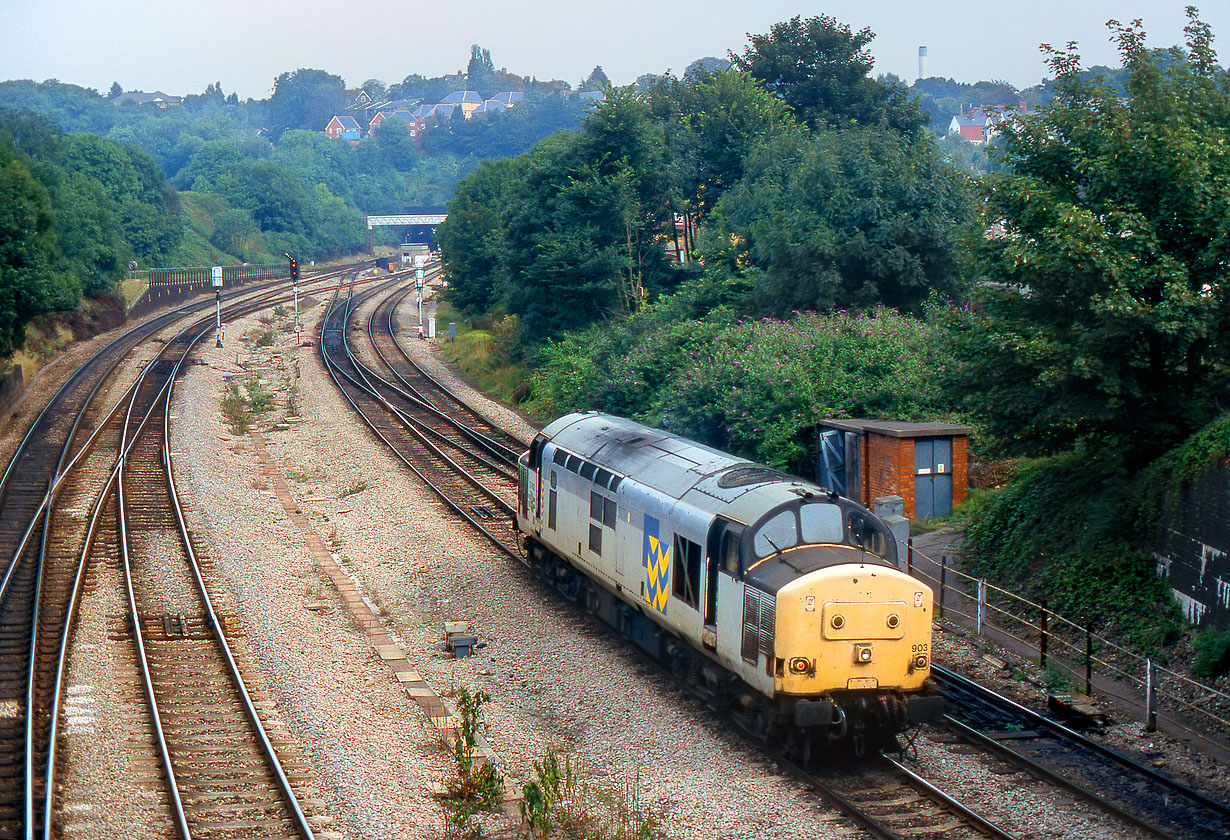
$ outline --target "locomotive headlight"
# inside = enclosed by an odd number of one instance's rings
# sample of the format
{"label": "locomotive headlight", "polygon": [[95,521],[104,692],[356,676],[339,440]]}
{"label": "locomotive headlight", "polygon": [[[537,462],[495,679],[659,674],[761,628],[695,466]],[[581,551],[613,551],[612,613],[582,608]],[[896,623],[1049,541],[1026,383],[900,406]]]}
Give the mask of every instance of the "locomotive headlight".
{"label": "locomotive headlight", "polygon": [[888,615],[886,621],[887,627],[891,629],[896,629],[900,624],[900,616],[894,613]]}
{"label": "locomotive headlight", "polygon": [[839,630],[845,626],[845,618],[841,614],[832,615],[831,622],[831,626],[835,629]]}
{"label": "locomotive headlight", "polygon": [[855,644],[853,652],[855,664],[868,664],[872,662],[873,658],[872,646],[869,644]]}
{"label": "locomotive headlight", "polygon": [[800,675],[808,673],[811,664],[809,660],[803,657],[795,657],[790,660],[789,665],[789,669],[792,674]]}

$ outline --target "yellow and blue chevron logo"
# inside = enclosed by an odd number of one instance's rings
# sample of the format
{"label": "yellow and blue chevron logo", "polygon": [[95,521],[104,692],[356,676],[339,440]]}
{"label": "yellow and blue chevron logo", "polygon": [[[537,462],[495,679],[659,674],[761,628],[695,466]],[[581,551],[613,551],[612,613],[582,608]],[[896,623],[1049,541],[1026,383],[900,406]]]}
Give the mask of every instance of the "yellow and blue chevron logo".
{"label": "yellow and blue chevron logo", "polygon": [[646,514],[645,518],[643,548],[643,559],[646,570],[646,582],[645,599],[647,603],[660,613],[665,614],[667,608],[670,585],[671,563],[671,547],[663,543],[660,538],[660,524],[657,519]]}

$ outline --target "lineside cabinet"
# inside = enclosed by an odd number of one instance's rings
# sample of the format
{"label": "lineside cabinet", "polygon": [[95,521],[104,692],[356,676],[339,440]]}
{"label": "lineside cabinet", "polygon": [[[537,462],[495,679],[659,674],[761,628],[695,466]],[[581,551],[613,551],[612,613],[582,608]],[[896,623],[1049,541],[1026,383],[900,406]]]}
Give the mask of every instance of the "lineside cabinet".
{"label": "lineside cabinet", "polygon": [[953,506],[966,500],[968,492],[968,437],[973,428],[949,424],[849,419],[825,419],[819,425],[819,484],[870,507],[874,498],[896,495],[904,499],[905,517],[911,519],[928,519],[951,515]]}

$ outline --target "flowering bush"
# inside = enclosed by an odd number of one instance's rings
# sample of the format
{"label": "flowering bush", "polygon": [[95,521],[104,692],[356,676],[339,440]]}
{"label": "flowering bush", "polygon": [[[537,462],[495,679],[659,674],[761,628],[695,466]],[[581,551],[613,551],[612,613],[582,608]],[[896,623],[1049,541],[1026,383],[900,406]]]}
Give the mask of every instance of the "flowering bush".
{"label": "flowering bush", "polygon": [[816,423],[824,418],[857,417],[923,420],[947,416],[930,378],[947,365],[941,329],[885,308],[867,313],[797,313],[788,320],[771,319],[724,322],[685,320],[664,323],[651,314],[627,322],[627,329],[617,331],[610,324],[547,346],[540,357],[541,368],[533,389],[533,408],[546,416],[587,408],[633,417],[744,456],[797,472],[812,473]]}

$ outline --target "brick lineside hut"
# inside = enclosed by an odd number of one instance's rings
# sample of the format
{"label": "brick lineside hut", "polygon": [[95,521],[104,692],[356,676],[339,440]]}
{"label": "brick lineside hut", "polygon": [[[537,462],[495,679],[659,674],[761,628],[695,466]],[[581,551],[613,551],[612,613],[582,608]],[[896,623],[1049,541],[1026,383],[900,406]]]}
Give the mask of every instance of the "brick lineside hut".
{"label": "brick lineside hut", "polygon": [[825,419],[819,425],[821,455],[819,469],[821,482],[868,506],[881,496],[898,495],[904,500],[905,516],[910,519],[923,519],[950,515],[953,506],[966,500],[968,493],[968,437],[973,428],[954,424],[854,419]]}

